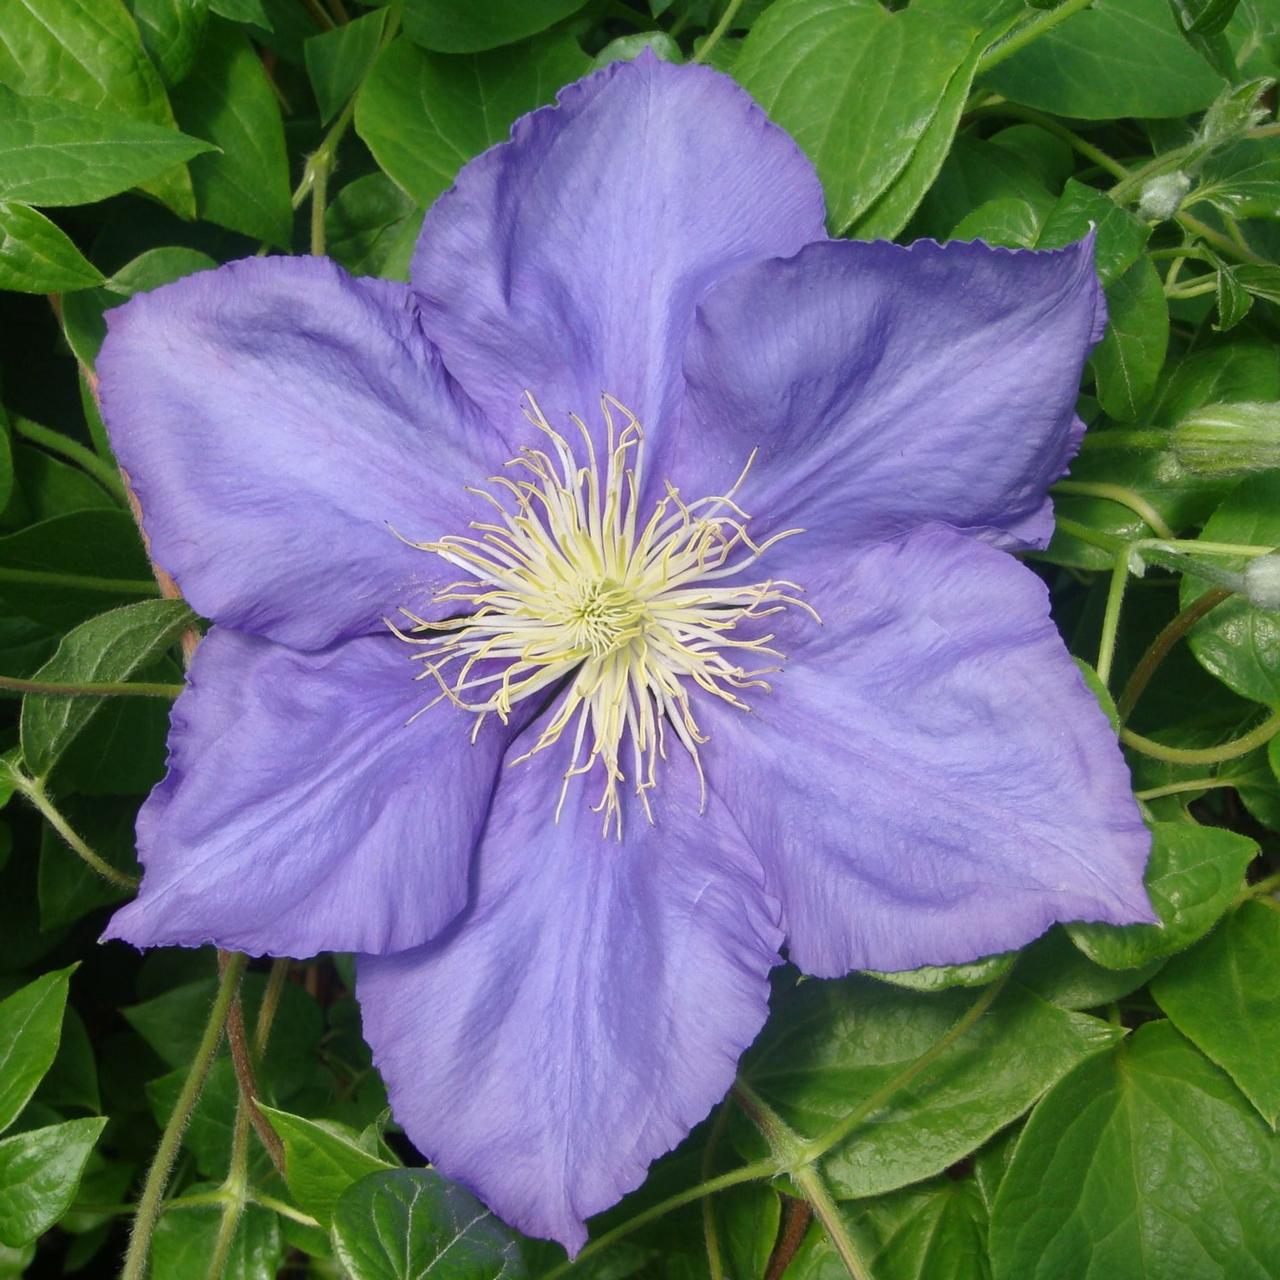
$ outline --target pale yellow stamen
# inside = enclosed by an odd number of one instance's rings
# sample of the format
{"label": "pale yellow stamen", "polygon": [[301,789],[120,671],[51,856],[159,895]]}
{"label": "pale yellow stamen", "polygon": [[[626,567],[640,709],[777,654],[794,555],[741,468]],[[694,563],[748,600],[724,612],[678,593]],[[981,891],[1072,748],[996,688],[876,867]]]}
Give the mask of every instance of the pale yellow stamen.
{"label": "pale yellow stamen", "polygon": [[[747,532],[749,517],[734,501],[755,453],[727,493],[686,503],[670,482],[645,523],[638,520],[644,448],[642,425],[616,398],[601,398],[606,432],[603,473],[587,426],[574,415],[585,461],[580,463],[569,441],[550,425],[531,394],[524,414],[549,442],[546,450],[525,447],[509,465],[517,474],[489,478],[496,491],[472,490],[494,508],[495,520],[471,522],[474,536],[448,536],[411,545],[440,556],[472,576],[440,591],[435,601],[459,605],[459,616],[431,622],[404,610],[406,625],[389,624],[399,637],[422,648],[423,678],[438,682],[441,697],[478,716],[473,737],[489,712],[506,723],[516,702],[564,686],[531,748],[515,764],[571,735],[572,753],[555,813],[558,819],[572,778],[602,768],[605,782],[595,810],[621,835],[619,787],[629,776],[651,822],[648,794],[656,786],[658,759],[665,759],[667,732],[691,755],[705,791],[698,746],[704,742],[689,695],[696,688],[746,711],[740,691],[771,688],[761,677],[778,670],[772,635],[743,637],[736,628],[795,605],[818,617],[797,595],[801,588],[783,580],[730,585],[778,540],[802,531],[790,528],[757,545]],[[773,664],[746,669],[742,662],[761,659]]]}

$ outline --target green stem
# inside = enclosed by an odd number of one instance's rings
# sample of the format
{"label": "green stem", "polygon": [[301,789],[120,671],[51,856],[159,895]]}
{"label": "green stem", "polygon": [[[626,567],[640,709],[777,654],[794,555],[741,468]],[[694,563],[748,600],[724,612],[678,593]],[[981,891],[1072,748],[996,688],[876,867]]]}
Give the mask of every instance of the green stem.
{"label": "green stem", "polygon": [[174,1161],[180,1148],[182,1136],[207,1077],[223,1033],[226,1018],[247,963],[247,956],[234,954],[223,970],[213,1004],[199,1043],[173,1110],[163,1131],[139,1200],[121,1280],[143,1280],[146,1274],[151,1242]]}
{"label": "green stem", "polygon": [[671,1196],[586,1244],[574,1260],[561,1263],[541,1275],[537,1280],[555,1280],[586,1260],[643,1226],[679,1208],[722,1190],[745,1183],[775,1176],[780,1171],[775,1160],[767,1158],[740,1167]]}
{"label": "green stem", "polygon": [[965,114],[971,120],[992,116],[1017,119],[1033,124],[1063,141],[1079,154],[1118,179],[1128,178],[1129,172],[1126,167],[1092,143],[1051,117],[1030,108],[1026,108],[1012,103],[1002,102],[987,106],[979,106]]}
{"label": "green stem", "polygon": [[247,1197],[247,1168],[250,1126],[250,1110],[241,1096],[238,1100],[234,1119],[229,1170],[222,1187],[229,1195],[223,1207],[207,1273],[208,1280],[222,1280],[238,1226],[242,1216]]}
{"label": "green stem", "polygon": [[31,778],[14,768],[10,775],[16,787],[33,805],[69,847],[95,872],[104,879],[121,888],[132,889],[137,887],[137,880],[115,869],[96,853],[71,827],[49,798],[40,780]]}
{"label": "green stem", "polygon": [[730,0],[720,19],[711,31],[691,61],[695,63],[703,62],[729,29],[732,22],[742,4],[743,0]]}
{"label": "green stem", "polygon": [[1120,738],[1124,744],[1152,758],[1175,764],[1188,765],[1211,765],[1235,759],[1269,742],[1280,730],[1280,712],[1276,712],[1249,732],[1231,741],[1212,748],[1196,749],[1185,749],[1170,747],[1126,729],[1121,731]]}
{"label": "green stem", "polygon": [[1117,712],[1122,723],[1128,718],[1153,675],[1174,647],[1198,621],[1232,595],[1227,589],[1215,588],[1200,597],[1174,617],[1153,640],[1132,672],[1117,702]]}
{"label": "green stem", "polygon": [[183,686],[179,684],[148,682],[120,683],[84,683],[78,684],[33,680],[14,677],[0,676],[0,690],[22,695],[28,694],[73,697],[134,696],[174,699],[182,692]]}
{"label": "green stem", "polygon": [[1280,872],[1276,872],[1251,885],[1247,885],[1241,896],[1241,900],[1263,898],[1280,888]]}
{"label": "green stem", "polygon": [[780,1166],[788,1172],[822,1226],[831,1244],[852,1280],[870,1280],[869,1274],[847,1230],[817,1166],[803,1160],[804,1143],[802,1137],[788,1126],[782,1118],[744,1082],[734,1086],[734,1096],[765,1138]]}
{"label": "green stem", "polygon": [[153,597],[161,594],[158,585],[153,581],[102,578],[90,575],[68,574],[53,571],[20,569],[3,566],[0,570],[0,583],[11,583],[17,585],[49,586],[64,589],[92,590],[115,595],[139,595]]}
{"label": "green stem", "polygon": [[1149,448],[1165,450],[1171,446],[1171,440],[1168,432],[1160,430],[1111,429],[1103,431],[1086,433],[1082,442],[1082,451],[1093,451],[1120,448]]}
{"label": "green stem", "polygon": [[94,478],[113,496],[127,502],[127,494],[118,470],[99,457],[96,453],[63,435],[29,419],[18,416],[11,421],[14,433],[27,439],[51,452],[59,454],[79,467]]}
{"label": "green stem", "polygon": [[1256,264],[1263,264],[1266,260],[1247,248],[1243,248],[1231,238],[1220,233],[1213,227],[1188,213],[1183,212],[1178,214],[1177,220],[1183,227],[1213,246],[1222,254],[1235,260]]}
{"label": "green stem", "polygon": [[1144,497],[1127,487],[1107,482],[1091,482],[1063,480],[1053,485],[1053,492],[1058,493],[1098,498],[1111,501],[1124,506],[1139,516],[1162,539],[1172,539],[1176,536],[1159,513]]}
{"label": "green stem", "polygon": [[310,253],[314,256],[325,256],[326,234],[325,219],[327,208],[327,183],[333,164],[332,153],[319,151],[312,156],[308,166],[313,174],[310,195]]}
{"label": "green stem", "polygon": [[1104,686],[1109,686],[1114,659],[1124,594],[1128,583],[1129,572],[1127,556],[1117,555],[1112,574],[1102,624],[1096,669],[1099,678]]}
{"label": "green stem", "polygon": [[847,1115],[817,1138],[806,1145],[802,1153],[805,1162],[812,1162],[843,1141],[869,1117],[905,1087],[972,1028],[998,997],[1008,981],[1011,970],[987,987],[955,1024],[921,1055],[906,1066]]}
{"label": "green stem", "polygon": [[1141,801],[1145,801],[1183,793],[1229,787],[1234,785],[1232,780],[1213,776],[1168,784],[1134,792],[1135,798]]}
{"label": "green stem", "polygon": [[975,79],[1045,34],[1061,22],[1088,7],[1092,0],[1064,0],[1056,8],[1039,12],[1021,26],[987,50],[978,61],[975,73]]}
{"label": "green stem", "polygon": [[284,1201],[252,1189],[249,1196],[252,1202],[303,1225],[318,1229],[321,1225],[316,1219]]}
{"label": "green stem", "polygon": [[[723,1280],[723,1266],[715,1217],[713,1196],[703,1197],[701,1205],[704,1239],[707,1255],[710,1280]],[[702,1156],[700,1172],[703,1181],[710,1177],[716,1154],[727,1125],[730,1109],[727,1105],[722,1105],[717,1112]]]}
{"label": "green stem", "polygon": [[1129,545],[1124,539],[1106,533],[1058,514],[1055,521],[1058,530],[1096,547],[1117,554],[1125,553]]}

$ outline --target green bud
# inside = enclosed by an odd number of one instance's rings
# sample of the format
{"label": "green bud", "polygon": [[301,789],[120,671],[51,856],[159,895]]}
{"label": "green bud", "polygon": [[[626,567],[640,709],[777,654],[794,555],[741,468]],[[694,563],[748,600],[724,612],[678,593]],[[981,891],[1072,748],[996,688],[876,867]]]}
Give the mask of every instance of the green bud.
{"label": "green bud", "polygon": [[1243,570],[1244,591],[1250,603],[1259,608],[1280,611],[1280,553],[1273,552],[1251,560]]}
{"label": "green bud", "polygon": [[1280,467],[1280,402],[1241,402],[1205,406],[1192,412],[1172,429],[1172,443],[1175,456],[1189,471],[1205,474],[1248,472]]}
{"label": "green bud", "polygon": [[1143,186],[1138,211],[1139,216],[1147,221],[1156,222],[1164,221],[1175,216],[1191,187],[1191,178],[1182,170],[1153,177]]}

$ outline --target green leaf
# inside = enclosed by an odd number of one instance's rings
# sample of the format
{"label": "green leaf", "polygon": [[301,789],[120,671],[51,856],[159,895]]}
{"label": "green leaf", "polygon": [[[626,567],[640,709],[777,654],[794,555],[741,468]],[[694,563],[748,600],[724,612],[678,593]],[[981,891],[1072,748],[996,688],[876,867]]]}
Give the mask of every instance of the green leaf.
{"label": "green leaf", "polygon": [[360,1135],[354,1130],[335,1122],[311,1120],[263,1105],[259,1107],[283,1141],[286,1157],[286,1179],[290,1192],[299,1206],[327,1228],[340,1198],[347,1188],[366,1174],[395,1167],[360,1145]]}
{"label": "green leaf", "polygon": [[1090,959],[1110,969],[1129,970],[1184,949],[1204,935],[1225,912],[1241,888],[1245,868],[1259,852],[1255,841],[1230,831],[1181,821],[1153,824],[1153,847],[1145,878],[1151,902],[1162,923],[1121,926],[1102,924],[1068,924],[1069,936]]}
{"label": "green leaf", "polygon": [[990,44],[1012,25],[1023,11],[1022,0],[915,0],[913,7],[919,15],[938,14],[948,21],[968,23],[982,32],[946,86],[935,112],[901,171],[853,225],[852,236],[863,239],[894,238],[903,230],[942,168],[953,141],[971,89],[978,62]]}
{"label": "green leaf", "polygon": [[721,1243],[725,1254],[726,1274],[730,1276],[764,1277],[778,1237],[781,1217],[781,1199],[772,1187],[757,1183],[732,1187],[716,1196],[714,1208],[721,1234]]}
{"label": "green leaf", "polygon": [[1075,13],[994,68],[981,83],[1013,101],[1059,115],[1094,120],[1118,117],[1177,117],[1209,107],[1223,87],[1223,80],[1187,44],[1175,23],[1166,0],[1096,0],[1092,7]]}
{"label": "green leaf", "polygon": [[[222,1215],[217,1204],[167,1212],[157,1225],[153,1239],[152,1274],[159,1280],[208,1280],[210,1260],[213,1256]],[[219,1273],[219,1280],[277,1280],[285,1252],[276,1214],[254,1204],[248,1204],[238,1222],[224,1267]],[[197,1184],[191,1191],[214,1191],[216,1187]]]}
{"label": "green leaf", "polygon": [[192,68],[203,37],[208,15],[208,0],[127,0],[147,52],[166,85],[171,88],[183,80]]}
{"label": "green leaf", "polygon": [[1061,1280],[1067,1276],[1104,1280],[1262,1280],[1280,1273],[1280,1238],[1270,1225],[1280,1218],[1280,1144],[1224,1074],[1198,1054],[1166,1021],[1145,1024],[1111,1053],[1084,1063],[1062,1081],[1033,1112],[998,1191],[992,1215],[990,1246],[995,1280]]}
{"label": "green leaf", "polygon": [[[912,9],[892,13],[874,0],[776,0],[752,30],[734,67],[734,74],[776,122],[789,131],[815,164],[826,191],[831,225],[838,234],[850,228],[904,170],[942,107],[948,86],[972,54],[977,34],[976,27]],[[905,215],[927,185],[923,180],[948,133],[946,127],[930,141],[928,159],[912,177],[912,187],[881,220],[887,225]],[[947,119],[956,104],[950,99]]]}
{"label": "green leaf", "polygon": [[1042,216],[1035,206],[1017,197],[1001,197],[979,205],[956,225],[948,238],[959,241],[979,240],[991,245],[1009,247],[1034,247],[1040,234],[1043,220]]}
{"label": "green leaf", "polygon": [[[1199,663],[1218,679],[1244,697],[1280,709],[1280,615],[1252,606],[1242,595],[1236,595],[1216,608],[1193,628],[1188,641]],[[1206,523],[1201,535],[1205,540],[1245,545],[1280,546],[1280,473],[1273,471],[1251,476],[1234,488]],[[1210,585],[1188,574],[1182,579],[1180,599],[1183,607],[1204,593]],[[1245,562],[1218,558],[1224,568],[1239,570]]]}
{"label": "green leaf", "polygon": [[34,293],[70,292],[100,284],[103,278],[100,272],[88,262],[65,233],[47,218],[29,206],[0,200],[0,289]]}
{"label": "green leaf", "polygon": [[101,1100],[98,1088],[96,1064],[93,1045],[83,1020],[72,1006],[65,1010],[61,1037],[56,1055],[35,1096],[37,1102],[63,1112],[70,1110],[98,1114],[101,1110]]}
{"label": "green leaf", "polygon": [[1217,345],[1206,345],[1170,361],[1162,377],[1156,396],[1146,416],[1149,421],[1171,426],[1193,411],[1208,403],[1280,400],[1280,356],[1273,345],[1238,338],[1228,343],[1220,340]]}
{"label": "green leaf", "polygon": [[[63,637],[53,658],[34,675],[36,680],[64,683],[123,683],[166,652],[194,622],[194,615],[183,601],[149,600],[117,609],[81,624]],[[31,696],[24,699],[21,721],[21,740],[26,764],[35,777],[45,778],[68,746],[104,704],[106,698]]]}
{"label": "green leaf", "polygon": [[146,598],[159,594],[132,518],[119,510],[85,510],[57,516],[0,538],[0,604],[6,612],[64,630],[120,601]]}
{"label": "green leaf", "polygon": [[427,206],[452,183],[461,165],[493,144],[506,138],[511,124],[520,115],[551,100],[557,90],[586,71],[589,60],[571,36],[550,34],[516,48],[465,57],[448,57],[424,51],[405,38],[397,39],[384,51],[357,96],[355,127],[384,171],[420,205]]}
{"label": "green leaf", "polygon": [[[1005,990],[976,1025],[825,1157],[824,1171],[835,1194],[842,1199],[876,1195],[939,1173],[1027,1109],[1051,1083],[1084,1057],[1108,1046],[1119,1032],[1099,1020],[1054,1008],[1017,985]],[[801,1135],[816,1139],[938,1041],[975,1001],[973,992],[958,989],[925,996],[910,994],[867,979],[853,978],[840,981],[803,983],[777,1013],[744,1063],[745,1078]]]}
{"label": "green leaf", "polygon": [[1280,1058],[1280,993],[1276,982],[1280,969],[1280,912],[1262,902],[1245,902],[1197,947],[1172,960],[1152,984],[1152,994],[1173,1023],[1211,1059],[1228,1072],[1273,1129],[1280,1114],[1280,1078],[1275,1067]]}
{"label": "green leaf", "polygon": [[385,27],[386,10],[378,10],[306,40],[304,47],[307,71],[320,111],[322,121],[327,122],[337,114],[356,90],[376,60]]}
{"label": "green leaf", "polygon": [[272,31],[274,26],[261,0],[210,0],[209,6],[212,11],[222,17],[234,22],[250,25],[265,31]]}
{"label": "green leaf", "polygon": [[16,991],[0,1004],[0,1133],[6,1129],[22,1110],[55,1059],[58,1049],[72,966],[43,976]]}
{"label": "green leaf", "polygon": [[93,1117],[24,1132],[0,1141],[0,1243],[17,1248],[39,1237],[61,1217],[74,1198],[86,1162],[107,1121],[105,1117]]}
{"label": "green leaf", "polygon": [[337,1256],[353,1280],[420,1280],[430,1274],[433,1280],[518,1280],[526,1274],[515,1235],[469,1193],[426,1169],[379,1171],[366,1176],[345,1191],[333,1216],[333,1240]]}
{"label": "green leaf", "polygon": [[1104,194],[1073,179],[1069,179],[1058,202],[1045,220],[1035,247],[1052,248],[1066,245],[1084,238],[1095,227],[1097,235],[1095,254],[1096,269],[1104,285],[1112,285],[1136,262],[1152,230]]}
{"label": "green leaf", "polygon": [[[592,60],[592,69],[599,69],[618,61],[630,61],[646,50],[650,50],[663,61],[678,63],[684,62],[684,54],[677,41],[663,31],[644,31],[616,38],[603,47]],[[712,63],[720,49],[719,45],[713,50]]]}
{"label": "green leaf", "polygon": [[191,164],[191,178],[200,217],[284,249],[290,247],[293,221],[288,163],[279,103],[253,46],[235,26],[219,20],[211,20],[193,71],[173,93],[174,111],[183,129],[216,145],[221,150],[197,157]]}
{"label": "green leaf", "polygon": [[1223,262],[1218,268],[1216,297],[1218,312],[1218,318],[1214,325],[1215,330],[1223,332],[1233,329],[1245,318],[1253,304],[1253,297],[1242,286],[1236,276],[1234,269]]}
{"label": "green leaf", "polygon": [[1135,968],[1120,970],[1108,969],[1092,961],[1075,946],[1062,928],[1056,927],[1023,953],[1018,972],[1019,981],[1045,1000],[1060,1007],[1075,1010],[1096,1008],[1127,996],[1142,987],[1165,964],[1161,958]]}
{"label": "green leaf", "polygon": [[1212,35],[1225,31],[1240,0],[1171,0],[1180,18],[1183,30],[1189,33],[1204,35]]}
{"label": "green leaf", "polygon": [[382,276],[407,281],[410,260],[421,226],[424,210],[384,174],[379,172],[359,178],[343,187],[326,211],[327,254],[353,274]]}
{"label": "green leaf", "polygon": [[1149,259],[1142,258],[1125,271],[1106,291],[1109,321],[1106,336],[1090,358],[1097,381],[1097,394],[1104,410],[1112,417],[1121,421],[1135,420],[1153,395],[1165,357],[1169,338],[1168,308],[1161,280]]}
{"label": "green leaf", "polygon": [[[985,1280],[988,1274],[985,1266],[987,1209],[973,1180],[940,1179],[872,1200],[839,1204],[840,1216],[870,1274],[877,1280],[939,1280],[943,1277]],[[786,1274],[787,1280],[835,1280],[848,1274],[820,1224],[815,1222]]]}
{"label": "green leaf", "polygon": [[974,988],[986,985],[1007,972],[1012,966],[1016,953],[1006,952],[977,960],[971,963],[953,966],[925,966],[914,970],[893,972],[867,971],[868,975],[906,989],[923,992],[941,991],[956,987]]}
{"label": "green leaf", "polygon": [[44,206],[74,205],[94,202],[142,184],[209,148],[208,144],[170,128],[139,122],[108,109],[85,107],[50,97],[18,96],[0,84],[0,198]]}
{"label": "green leaf", "polygon": [[[0,83],[24,95],[49,95],[96,111],[104,107],[126,117],[172,130],[175,121],[161,80],[146,54],[137,28],[121,0],[10,0],[5,12],[4,37],[0,42]],[[181,216],[191,217],[195,211],[189,176],[176,159],[167,170],[148,180],[148,188]],[[45,203],[28,196],[32,203]]]}
{"label": "green leaf", "polygon": [[1054,208],[1055,198],[1044,186],[1038,173],[1019,155],[992,142],[962,135],[957,137],[934,183],[922,201],[912,225],[921,234],[944,238],[975,209],[991,201],[1013,199],[1031,206],[1040,221]]}
{"label": "green leaf", "polygon": [[475,53],[514,43],[543,31],[582,8],[587,0],[520,0],[520,4],[490,3],[459,5],[452,0],[406,0],[403,21],[407,36],[424,49],[445,53]]}

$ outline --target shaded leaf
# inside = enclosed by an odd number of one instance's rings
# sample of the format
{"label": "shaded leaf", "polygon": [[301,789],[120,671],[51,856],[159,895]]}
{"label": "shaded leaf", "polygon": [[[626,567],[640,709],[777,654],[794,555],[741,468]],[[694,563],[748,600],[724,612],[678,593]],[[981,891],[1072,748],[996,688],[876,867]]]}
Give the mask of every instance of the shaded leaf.
{"label": "shaded leaf", "polygon": [[0,1132],[6,1129],[22,1110],[53,1062],[58,1051],[70,977],[75,966],[44,975],[19,989],[0,1003]]}

